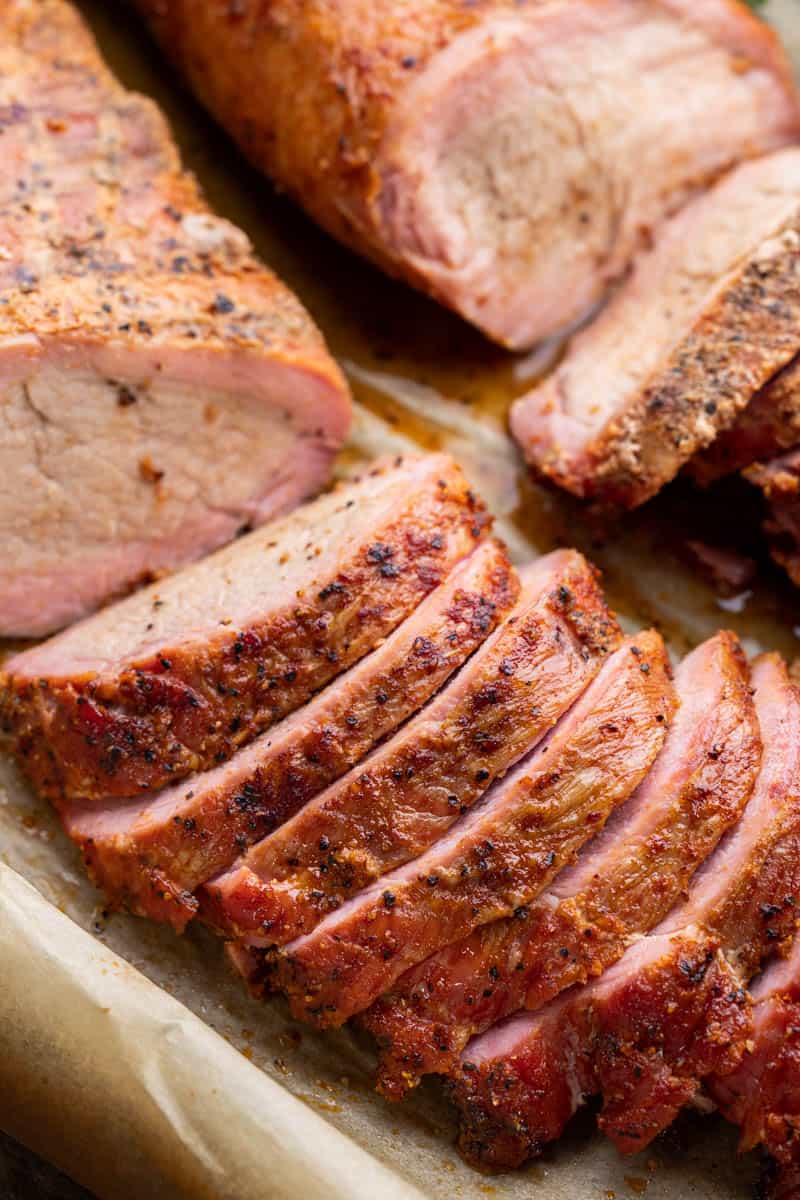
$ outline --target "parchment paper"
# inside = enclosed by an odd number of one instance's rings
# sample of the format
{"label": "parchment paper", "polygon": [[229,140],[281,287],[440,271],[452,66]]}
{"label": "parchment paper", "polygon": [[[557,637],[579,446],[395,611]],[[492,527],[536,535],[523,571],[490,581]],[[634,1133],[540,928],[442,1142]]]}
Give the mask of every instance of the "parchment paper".
{"label": "parchment paper", "polygon": [[[7,1130],[45,1153],[97,1191],[104,1192],[113,1177],[115,1196],[169,1195],[234,1200],[242,1195],[367,1200],[386,1193],[403,1200],[421,1200],[419,1192],[396,1179],[383,1165],[286,1092],[189,1011],[61,913],[11,869],[0,865],[0,953],[4,968],[12,962],[14,988],[0,988],[0,1052],[17,1082],[0,1104]],[[233,1112],[228,1097],[236,1095]]]}
{"label": "parchment paper", "polygon": [[[645,1154],[626,1161],[594,1133],[587,1113],[543,1159],[519,1173],[486,1180],[463,1166],[453,1148],[454,1121],[435,1083],[428,1082],[403,1105],[392,1107],[371,1092],[373,1057],[369,1042],[345,1030],[323,1036],[291,1020],[282,1002],[255,1003],[227,969],[218,940],[199,927],[178,938],[166,930],[120,913],[109,917],[52,814],[36,801],[8,759],[0,755],[0,1126],[61,1166],[105,1200],[172,1199],[410,1200],[414,1199],[605,1200],[646,1194],[649,1200],[746,1200],[758,1170],[755,1158],[736,1159],[736,1133],[717,1118],[689,1112]],[[679,653],[723,625],[737,629],[751,651],[775,646],[792,658],[798,653],[800,626],[797,595],[763,556],[756,493],[736,483],[710,499],[678,484],[618,529],[603,532],[586,524],[578,507],[531,484],[504,430],[507,403],[558,360],[557,344],[518,359],[500,352],[431,304],[380,276],[331,243],[251,170],[173,80],[132,19],[100,0],[82,3],[113,66],[127,83],[157,97],[172,118],[184,153],[217,209],[246,228],[261,254],[294,286],[317,318],[350,378],[358,403],[355,430],[340,470],[395,448],[446,447],[460,460],[497,513],[500,529],[520,562],[559,543],[579,545],[604,567],[608,592],[628,627],[656,622]],[[685,566],[681,542],[686,535],[742,547],[758,557],[759,575],[747,595],[723,602]],[[799,0],[773,0],[768,10],[800,48]]]}

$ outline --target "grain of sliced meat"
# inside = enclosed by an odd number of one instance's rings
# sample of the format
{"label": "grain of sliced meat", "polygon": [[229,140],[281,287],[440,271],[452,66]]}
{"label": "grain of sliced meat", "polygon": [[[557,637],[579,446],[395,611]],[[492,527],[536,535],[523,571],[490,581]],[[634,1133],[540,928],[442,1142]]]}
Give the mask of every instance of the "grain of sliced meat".
{"label": "grain of sliced meat", "polygon": [[[621,1132],[637,1143],[642,1133],[636,1115],[644,1112],[646,1122],[664,1128],[696,1091],[695,1079],[670,1068],[688,1055],[700,1074],[736,1061],[750,1028],[748,999],[715,941],[700,929],[690,928],[678,938],[654,935],[634,945],[627,956],[591,987],[592,1004],[583,1004],[579,988],[534,1014],[511,1017],[472,1043],[449,1090],[462,1116],[459,1149],[468,1162],[486,1172],[517,1167],[558,1138],[584,1098],[600,1090],[624,1103],[627,1113]],[[636,1080],[646,1081],[637,1093]]]}
{"label": "grain of sliced meat", "polygon": [[447,834],[423,855],[380,880],[327,917],[312,933],[288,945],[276,960],[275,982],[288,994],[294,1013],[324,1026],[338,1024],[367,1008],[409,968],[443,947],[461,939],[477,927],[511,915],[535,899],[645,777],[662,745],[676,702],[666,650],[659,635],[652,630],[624,643],[607,661],[591,684],[542,744],[538,746]]}
{"label": "grain of sliced meat", "polygon": [[740,1150],[748,1151],[760,1146],[771,1156],[774,1164],[765,1181],[764,1200],[789,1200],[800,1183],[800,939],[796,938],[791,953],[784,959],[774,960],[750,988],[753,1005],[753,1028],[746,1052],[734,1071],[707,1080],[706,1089],[727,1119],[740,1127]]}
{"label": "grain of sliced meat", "polygon": [[758,462],[762,463],[774,458],[800,443],[800,358],[795,358],[759,391],[735,423],[720,434],[704,453],[697,456],[687,468],[690,475],[701,484],[708,484],[719,478]]}
{"label": "grain of sliced meat", "polygon": [[639,259],[632,274],[597,319],[573,340],[561,365],[544,383],[515,403],[511,415],[512,432],[533,469],[558,485],[601,506],[632,507],[648,499],[742,413],[760,389],[800,351],[800,151],[792,147],[740,167],[662,227],[652,250]]}
{"label": "grain of sliced meat", "polygon": [[[473,1040],[463,1053],[454,1090],[464,1122],[462,1144],[467,1154],[493,1167],[516,1164],[558,1135],[586,1096],[601,1094],[605,1103],[598,1123],[623,1153],[639,1151],[669,1124],[696,1092],[704,1076],[730,1073],[741,1060],[753,1031],[747,984],[765,960],[794,939],[800,875],[800,696],[779,656],[770,653],[755,661],[752,676],[763,747],[761,768],[745,812],[692,879],[686,899],[649,936],[638,941],[600,979],[567,992],[538,1013],[519,1014]],[[575,1063],[568,1096],[563,1088],[557,1107],[541,1089],[540,1064]]]}

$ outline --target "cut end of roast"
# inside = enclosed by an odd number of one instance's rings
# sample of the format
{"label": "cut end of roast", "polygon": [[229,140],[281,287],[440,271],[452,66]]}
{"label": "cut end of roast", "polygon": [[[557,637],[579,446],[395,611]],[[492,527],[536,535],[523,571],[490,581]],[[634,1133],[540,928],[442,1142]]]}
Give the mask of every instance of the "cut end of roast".
{"label": "cut end of roast", "polygon": [[210,354],[181,348],[156,351],[61,344],[16,353],[17,365],[0,383],[4,561],[0,573],[0,637],[39,637],[71,624],[111,599],[184,566],[300,503],[323,487],[349,424],[349,402],[334,379],[244,351]]}
{"label": "cut end of roast", "polygon": [[4,160],[15,165],[0,203],[3,244],[0,265],[0,536],[5,551],[0,572],[0,637],[38,637],[63,627],[141,584],[194,560],[319,491],[349,428],[350,400],[344,381],[302,305],[252,254],[247,236],[227,221],[209,212],[192,177],[183,172],[169,129],[153,102],[125,90],[107,70],[86,27],[69,4],[51,0],[35,7],[13,0],[3,8],[4,73],[13,80],[14,102],[3,117]]}
{"label": "cut end of roast", "polygon": [[446,455],[420,458],[394,458],[367,469],[364,474],[275,523],[241,538],[208,558],[109,607],[5,664],[3,717],[21,763],[40,791],[59,805],[90,805],[111,798],[133,797],[228,759],[235,749],[306,701],[313,693],[379,644],[485,536],[488,518],[457,467]]}
{"label": "cut end of roast", "polygon": [[800,152],[790,148],[741,166],[662,227],[653,249],[640,257],[632,273],[596,320],[573,340],[561,365],[547,381],[513,404],[511,429],[534,472],[600,507],[631,508],[653,496],[696,454],[736,421],[760,389],[793,360],[798,349],[797,324],[800,305]]}
{"label": "cut end of roast", "polygon": [[[321,22],[280,3],[272,23],[248,13],[235,22],[200,0],[136,0],[156,34],[203,99],[249,154],[336,236],[457,312],[497,341],[519,350],[580,319],[602,296],[665,217],[734,164],[793,141],[800,129],[800,115],[790,69],[776,37],[741,4],[730,0],[605,0],[559,0],[546,4],[445,4],[421,0],[399,20],[396,9],[361,1],[338,11],[335,23]],[[338,63],[360,62],[343,85]],[[291,23],[292,38],[281,34],[283,17]]]}

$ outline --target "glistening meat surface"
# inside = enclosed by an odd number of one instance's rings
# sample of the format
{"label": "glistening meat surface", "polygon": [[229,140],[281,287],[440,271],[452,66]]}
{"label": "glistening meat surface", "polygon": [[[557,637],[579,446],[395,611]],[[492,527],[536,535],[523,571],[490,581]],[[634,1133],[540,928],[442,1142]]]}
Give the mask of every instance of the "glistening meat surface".
{"label": "glistening meat surface", "polygon": [[0,185],[0,541],[0,636],[42,636],[74,621],[113,597],[212,551],[245,528],[257,526],[320,490],[349,427],[350,403],[346,386],[307,313],[293,295],[253,256],[245,233],[209,211],[193,178],[183,170],[169,129],[154,103],[123,88],[111,75],[76,11],[62,0],[1,0],[0,125],[4,169]]}
{"label": "glistening meat surface", "polygon": [[247,846],[265,836],[361,759],[374,745],[420,708],[507,615],[519,594],[519,581],[502,547],[491,538],[477,547],[379,646],[294,713],[233,755],[227,763],[127,805],[87,809],[72,807],[62,815],[69,835],[79,844],[91,876],[110,899],[156,919],[166,919],[180,930],[198,909],[194,893],[201,884],[228,868]]}
{"label": "glistening meat surface", "polygon": [[104,807],[113,800],[136,796],[228,759],[237,748],[306,701],[310,695],[364,655],[388,635],[484,536],[487,516],[456,465],[444,455],[391,460],[366,469],[363,475],[284,519],[247,536],[197,564],[110,607],[56,637],[7,661],[0,682],[3,720],[18,760],[40,793],[58,806],[77,804]]}
{"label": "glistening meat surface", "polygon": [[641,782],[660,749],[676,703],[665,646],[653,630],[626,641],[607,661],[600,672],[548,737],[447,834],[419,858],[385,877],[326,918],[311,934],[286,946],[276,959],[275,981],[288,994],[294,1013],[323,1025],[339,1024],[364,1009],[393,984],[405,970],[485,923],[508,916],[534,899]]}
{"label": "glistening meat surface", "polygon": [[631,274],[597,319],[573,340],[562,363],[546,381],[513,405],[511,429],[533,470],[564,488],[601,506],[635,507],[653,495],[748,406],[756,392],[797,355],[800,306],[800,150],[791,148],[741,166],[663,226],[651,250],[639,258]]}
{"label": "glistening meat surface", "polygon": [[736,162],[787,143],[798,131],[798,108],[788,66],[772,32],[735,0],[557,0],[543,5],[493,0],[465,4],[444,0],[272,0],[267,13],[259,3],[240,3],[232,17],[226,4],[204,0],[137,0],[156,35],[200,96],[250,156],[340,239],[453,308],[494,338],[512,347],[523,348],[586,314],[664,215]]}
{"label": "glistening meat surface", "polygon": [[381,1054],[380,1088],[395,1099],[427,1072],[445,1073],[455,1065],[468,1040],[519,1009],[538,1009],[561,991],[600,973],[623,954],[632,936],[651,930],[679,899],[693,873],[738,818],[751,793],[761,757],[760,735],[750,688],[749,671],[736,636],[721,632],[690,654],[676,670],[675,685],[679,707],[659,757],[636,793],[611,816],[602,833],[585,847],[573,867],[561,872],[545,893],[509,918],[480,927],[465,940],[447,947],[407,973],[360,1020],[376,1036]]}
{"label": "glistening meat surface", "polygon": [[294,818],[249,851],[240,863],[203,889],[203,913],[213,923],[259,947],[282,944],[312,929],[320,919],[384,874],[418,856],[449,829],[509,767],[546,734],[599,669],[606,653],[618,643],[619,628],[607,609],[594,571],[578,552],[557,551],[522,572],[522,591],[516,609],[440,694],[411,721],[337,783],[310,802]]}
{"label": "glistening meat surface", "polygon": [[[567,992],[538,1013],[518,1015],[477,1038],[464,1050],[454,1091],[463,1119],[462,1145],[468,1155],[491,1167],[515,1165],[558,1135],[586,1095],[601,1094],[604,1102],[599,1124],[624,1153],[639,1150],[668,1125],[707,1075],[729,1073],[741,1058],[752,1030],[746,984],[769,955],[794,937],[800,877],[800,697],[778,655],[765,655],[753,665],[755,703],[764,747],[760,772],[742,817],[692,879],[687,898],[647,937],[637,943],[599,980]],[[541,1063],[575,1063],[578,1082],[556,1107],[541,1086]]]}

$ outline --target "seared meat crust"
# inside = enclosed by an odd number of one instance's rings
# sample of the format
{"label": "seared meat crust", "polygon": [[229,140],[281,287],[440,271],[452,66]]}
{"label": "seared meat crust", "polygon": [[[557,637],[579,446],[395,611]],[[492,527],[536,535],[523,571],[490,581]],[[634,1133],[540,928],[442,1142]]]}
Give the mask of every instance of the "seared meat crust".
{"label": "seared meat crust", "polygon": [[12,739],[15,755],[39,792],[60,808],[68,804],[100,806],[149,791],[228,759],[238,747],[306,701],[310,695],[368,652],[393,630],[485,535],[488,516],[452,459],[435,456],[388,461],[280,522],[253,533],[207,559],[140,592],[53,639],[8,661],[2,674],[3,722]]}
{"label": "seared meat crust", "polygon": [[309,803],[296,817],[249,851],[238,865],[204,889],[204,913],[211,922],[262,947],[283,944],[306,932],[363,887],[421,854],[473,806],[496,779],[543,737],[600,668],[606,654],[619,642],[619,627],[607,609],[594,571],[579,553],[564,551],[545,557],[523,573],[522,593],[516,610],[433,702],[345,777]]}
{"label": "seared meat crust", "polygon": [[467,936],[475,927],[508,916],[534,900],[645,777],[661,747],[676,704],[668,658],[661,637],[652,630],[622,644],[543,744],[537,747],[456,826],[424,854],[399,871],[383,876],[375,885],[334,912],[310,934],[285,947],[277,959],[276,981],[289,997],[295,1014],[323,1026],[337,1025],[368,1007],[409,968],[443,947]]}
{"label": "seared meat crust", "polygon": [[508,346],[522,348],[581,317],[622,272],[651,230],[693,192],[741,160],[785,144],[798,130],[798,105],[788,65],[775,36],[736,0],[566,0],[553,4],[521,4],[516,0],[309,0],[239,0],[233,13],[227,0],[137,0],[153,31],[200,96],[251,157],[339,239],[448,305]]}
{"label": "seared meat crust", "polygon": [[681,896],[695,870],[738,819],[752,791],[761,756],[761,740],[750,689],[749,670],[736,636],[723,632],[701,646],[678,667],[675,683],[680,706],[660,756],[634,797],[616,813],[601,836],[587,846],[571,871],[560,873],[551,889],[511,918],[489,924],[412,969],[360,1019],[377,1038],[381,1054],[380,1090],[394,1100],[428,1072],[447,1073],[471,1038],[522,1007],[534,1011],[568,987],[603,972],[623,954],[631,936],[651,930]]}
{"label": "seared meat crust", "polygon": [[[604,1100],[600,1125],[625,1154],[641,1150],[672,1121],[708,1074],[726,1076],[738,1066],[754,1032],[747,984],[773,952],[790,947],[796,931],[796,898],[800,888],[800,696],[778,654],[757,659],[752,670],[756,709],[764,746],[761,768],[743,815],[691,881],[686,899],[647,937],[633,944],[623,957],[596,981],[567,992],[538,1013],[520,1014],[473,1040],[462,1055],[457,1095],[465,1124],[465,1149],[472,1155],[486,1154],[490,1166],[508,1165],[541,1150],[545,1141],[557,1135],[585,1097],[599,1092]],[[573,1061],[577,1064],[557,1110],[537,1082],[540,1062]],[[478,1138],[471,1137],[476,1087],[469,1078],[472,1064],[479,1068],[478,1088],[487,1087]],[[497,1083],[510,1074],[512,1098],[505,1109]],[[488,1137],[490,1119],[498,1133],[496,1141]]]}
{"label": "seared meat crust", "polygon": [[170,922],[179,932],[197,911],[196,888],[229,867],[247,846],[261,839],[294,814],[302,805],[353,766],[379,741],[420,708],[487,637],[512,608],[519,592],[518,578],[501,545],[491,539],[481,544],[379,647],[280,724],[234,754],[227,763],[181,782],[175,787],[113,810],[77,809],[64,814],[67,831],[80,846],[91,877],[115,905],[121,903],[143,915]]}

